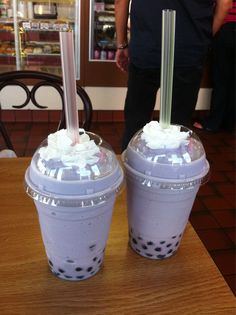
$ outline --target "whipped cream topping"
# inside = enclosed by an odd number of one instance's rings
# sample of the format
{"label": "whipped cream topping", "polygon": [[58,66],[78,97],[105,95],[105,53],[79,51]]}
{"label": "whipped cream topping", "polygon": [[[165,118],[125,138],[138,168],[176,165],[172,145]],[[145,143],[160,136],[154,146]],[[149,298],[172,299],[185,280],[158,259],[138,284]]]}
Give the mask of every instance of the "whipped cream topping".
{"label": "whipped cream topping", "polygon": [[66,166],[77,166],[81,168],[85,167],[87,164],[90,165],[97,163],[99,159],[98,153],[100,152],[99,147],[95,144],[94,140],[90,140],[89,136],[85,132],[82,128],[80,131],[84,133],[80,134],[79,141],[81,142],[72,145],[72,141],[69,136],[66,129],[63,129],[49,135],[48,138],[48,145],[39,149],[40,158],[47,161],[52,159],[55,160],[60,161]]}
{"label": "whipped cream topping", "polygon": [[166,148],[173,149],[177,148],[181,145],[186,145],[190,142],[187,139],[189,135],[189,132],[180,131],[180,126],[172,125],[169,126],[169,128],[162,128],[159,122],[157,121],[151,121],[151,122],[145,125],[143,129],[143,133],[141,135],[141,139],[145,140],[146,144],[146,146],[152,149],[159,149]]}

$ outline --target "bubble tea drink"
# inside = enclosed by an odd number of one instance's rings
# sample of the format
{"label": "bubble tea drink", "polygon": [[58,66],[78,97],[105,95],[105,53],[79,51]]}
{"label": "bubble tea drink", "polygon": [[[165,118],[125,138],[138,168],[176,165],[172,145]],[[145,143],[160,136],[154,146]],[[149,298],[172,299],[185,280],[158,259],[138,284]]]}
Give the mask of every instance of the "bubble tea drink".
{"label": "bubble tea drink", "polygon": [[178,249],[185,228],[197,193],[201,184],[206,181],[209,169],[209,165],[206,159],[204,148],[199,138],[190,130],[184,127],[171,125],[169,128],[162,129],[161,125],[156,121],[152,121],[136,134],[131,140],[123,156],[127,182],[127,192],[129,235],[129,242],[131,247],[139,254],[145,257],[153,259],[162,259],[172,256]]}
{"label": "bubble tea drink", "polygon": [[123,173],[114,153],[109,146],[96,135],[82,131],[80,135],[80,142],[74,145],[64,129],[50,135],[42,144],[35,153],[25,175],[26,191],[34,200],[38,213],[42,236],[50,268],[54,274],[60,278],[68,280],[82,280],[90,277],[98,272],[103,260],[116,194],[119,190],[123,181]]}

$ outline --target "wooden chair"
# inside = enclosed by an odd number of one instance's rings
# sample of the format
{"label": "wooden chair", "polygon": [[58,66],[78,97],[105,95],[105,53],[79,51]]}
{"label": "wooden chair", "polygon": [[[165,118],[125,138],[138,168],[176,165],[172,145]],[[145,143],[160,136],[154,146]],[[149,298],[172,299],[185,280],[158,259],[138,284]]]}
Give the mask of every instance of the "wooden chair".
{"label": "wooden chair", "polygon": [[[37,109],[45,109],[49,107],[38,103],[36,96],[36,92],[43,87],[50,87],[57,91],[60,96],[61,103],[62,109],[61,114],[61,118],[58,125],[58,130],[66,127],[66,120],[64,106],[64,97],[62,77],[44,72],[40,72],[28,70],[24,70],[20,71],[16,71],[1,73],[0,76],[0,96],[3,89],[8,86],[17,86],[21,88],[25,93],[25,98],[21,105],[12,105],[12,108],[17,109],[21,109],[26,107],[29,104],[30,100]],[[80,127],[86,130],[90,129],[92,118],[92,104],[90,99],[88,95],[84,89],[76,83],[77,93],[82,102],[83,106],[82,117],[83,115],[82,122],[80,119]],[[14,151],[12,143],[3,122],[2,121],[0,112],[0,131],[3,137],[7,147],[8,148]],[[1,112],[1,105],[0,110]]]}

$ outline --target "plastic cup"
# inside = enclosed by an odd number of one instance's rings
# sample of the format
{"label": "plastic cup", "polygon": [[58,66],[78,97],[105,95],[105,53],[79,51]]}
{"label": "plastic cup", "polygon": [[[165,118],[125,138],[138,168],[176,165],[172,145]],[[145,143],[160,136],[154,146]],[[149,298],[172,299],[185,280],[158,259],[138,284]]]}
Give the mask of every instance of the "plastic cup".
{"label": "plastic cup", "polygon": [[[55,275],[62,279],[69,280],[82,280],[90,277],[96,274],[99,270],[103,261],[112,215],[116,195],[123,183],[123,171],[118,162],[114,153],[108,144],[103,141],[99,136],[89,133],[83,133],[95,140],[97,149],[94,153],[88,149],[80,151],[76,159],[71,158],[70,154],[66,154],[59,156],[54,152],[54,156],[48,159],[44,152],[47,147],[47,140],[44,141],[35,153],[25,175],[26,191],[33,200],[37,209],[40,223],[42,237],[50,269]],[[80,135],[81,140],[83,136]]]}
{"label": "plastic cup", "polygon": [[189,132],[186,140],[176,148],[164,148],[152,149],[148,147],[145,141],[142,137],[143,130],[138,131],[131,140],[126,150],[122,156],[125,168],[127,187],[128,222],[129,228],[129,243],[133,250],[140,255],[152,259],[163,259],[172,256],[177,250],[179,246],[197,193],[201,184],[207,180],[209,169],[209,165],[206,159],[204,148],[199,138],[190,130],[181,126],[181,131]]}

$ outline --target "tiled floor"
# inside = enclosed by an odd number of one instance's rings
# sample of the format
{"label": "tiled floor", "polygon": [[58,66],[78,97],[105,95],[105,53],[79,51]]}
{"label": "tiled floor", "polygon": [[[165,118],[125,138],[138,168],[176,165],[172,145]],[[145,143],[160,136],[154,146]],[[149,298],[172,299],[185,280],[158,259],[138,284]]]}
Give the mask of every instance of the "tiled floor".
{"label": "tiled floor", "polygon": [[[235,207],[236,203],[235,196],[235,188],[236,144],[236,132],[226,132],[222,131],[214,134],[201,131],[196,131],[203,142],[211,168],[211,176],[209,182],[201,187],[194,205],[191,215],[190,220],[194,228],[199,236],[230,287],[236,296],[236,252],[235,248],[236,240],[236,220]],[[5,123],[15,147],[16,152],[18,156],[31,156],[39,144],[50,132],[55,131],[56,127],[56,123],[22,123]],[[116,153],[120,153],[120,144],[123,127],[123,122],[114,123],[110,122],[95,122],[90,130],[102,136],[105,140],[111,144]],[[0,139],[0,148],[2,145],[2,139]],[[199,257],[199,263],[201,263],[201,257]]]}

